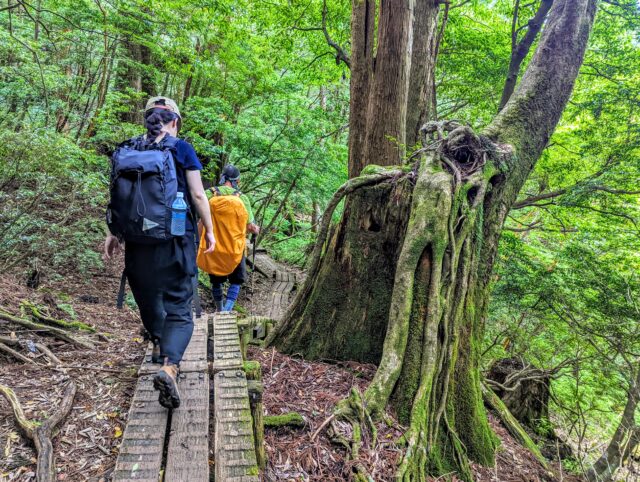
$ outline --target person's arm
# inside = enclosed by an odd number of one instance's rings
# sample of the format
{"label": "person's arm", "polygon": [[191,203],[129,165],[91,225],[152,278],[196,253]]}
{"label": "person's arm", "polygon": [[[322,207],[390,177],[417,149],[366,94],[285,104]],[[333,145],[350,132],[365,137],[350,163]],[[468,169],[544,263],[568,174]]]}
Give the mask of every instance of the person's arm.
{"label": "person's arm", "polygon": [[199,170],[186,170],[186,178],[192,200],[195,205],[197,211],[205,230],[205,240],[208,246],[204,253],[209,253],[213,251],[216,243],[214,235],[209,204],[202,182]]}

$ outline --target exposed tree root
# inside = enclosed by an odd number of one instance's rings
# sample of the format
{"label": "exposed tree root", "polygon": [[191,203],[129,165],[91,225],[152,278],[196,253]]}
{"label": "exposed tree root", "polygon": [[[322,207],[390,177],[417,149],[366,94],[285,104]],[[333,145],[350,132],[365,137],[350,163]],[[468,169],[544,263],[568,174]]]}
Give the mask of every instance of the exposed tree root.
{"label": "exposed tree root", "polygon": [[91,350],[95,350],[95,345],[88,341],[71,335],[66,331],[62,329],[37,323],[12,315],[6,311],[0,310],[0,319],[2,319],[10,322],[33,330],[37,330],[55,337],[62,340],[83,348]]}
{"label": "exposed tree root", "polygon": [[[34,343],[35,348],[48,358],[54,365],[58,365],[62,364],[61,360],[57,358],[53,352],[44,344],[40,343]],[[0,336],[0,344],[11,346],[22,346],[26,344],[25,341],[16,337],[12,337]],[[19,357],[16,357],[23,361],[28,362],[21,358],[19,358],[23,356],[18,353]],[[33,363],[34,361],[24,356],[28,361]],[[2,347],[0,347],[0,351],[2,351]],[[12,355],[14,353],[8,353]]]}
{"label": "exposed tree root", "polygon": [[51,361],[55,366],[62,365],[62,361],[45,345],[41,343],[35,343],[35,347]]}
{"label": "exposed tree root", "polygon": [[529,436],[519,422],[511,413],[499,397],[488,386],[483,384],[483,398],[485,402],[490,408],[494,410],[503,424],[512,436],[522,445],[529,450],[546,469],[549,469],[548,462],[542,455],[538,447]]}
{"label": "exposed tree root", "polygon": [[37,365],[34,360],[27,357],[12,349],[5,344],[0,342],[0,352],[7,354],[21,361],[30,365]]}
{"label": "exposed tree root", "polygon": [[92,333],[96,332],[95,328],[85,323],[77,321],[68,321],[60,319],[56,319],[45,314],[34,304],[27,300],[21,302],[21,306],[30,311],[32,316],[37,323],[39,321],[48,325],[53,325],[64,329],[83,330]]}
{"label": "exposed tree root", "polygon": [[73,381],[69,381],[64,391],[63,398],[57,410],[47,419],[41,422],[29,421],[26,417],[19,401],[13,390],[6,386],[0,384],[0,393],[9,403],[12,409],[15,420],[19,427],[26,437],[33,441],[37,451],[38,456],[37,460],[36,479],[40,482],[52,482],[56,479],[55,462],[53,448],[51,440],[57,427],[66,417],[71,410],[76,391],[76,386]]}

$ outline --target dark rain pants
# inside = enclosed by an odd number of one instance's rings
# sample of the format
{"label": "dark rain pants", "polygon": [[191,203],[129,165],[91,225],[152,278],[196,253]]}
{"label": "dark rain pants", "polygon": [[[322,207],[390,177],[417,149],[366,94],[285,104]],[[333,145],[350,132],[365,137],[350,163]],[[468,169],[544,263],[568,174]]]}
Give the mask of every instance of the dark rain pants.
{"label": "dark rain pants", "polygon": [[179,365],[193,332],[192,304],[193,294],[193,277],[197,271],[195,260],[195,245],[193,235],[186,235],[168,242],[156,244],[145,244],[127,243],[125,249],[125,272],[134,297],[139,309],[143,324],[153,340],[159,340],[162,357],[168,357],[168,362]]}

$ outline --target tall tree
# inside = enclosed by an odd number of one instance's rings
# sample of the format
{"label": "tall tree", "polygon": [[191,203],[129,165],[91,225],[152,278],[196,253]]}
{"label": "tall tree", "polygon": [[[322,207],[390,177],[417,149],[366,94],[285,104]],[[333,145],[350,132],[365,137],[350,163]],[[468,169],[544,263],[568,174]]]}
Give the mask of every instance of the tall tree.
{"label": "tall tree", "polygon": [[[478,367],[479,345],[488,304],[488,289],[500,234],[509,209],[544,149],[569,98],[584,55],[598,0],[556,0],[538,47],[518,87],[504,108],[481,134],[452,122],[430,123],[422,130],[427,137],[419,161],[408,172],[396,169],[366,169],[364,175],[348,182],[330,203],[311,262],[307,281],[271,339],[280,349],[312,357],[347,358],[379,362],[378,370],[364,397],[366,410],[378,415],[390,402],[408,425],[407,451],[399,469],[400,480],[426,480],[426,474],[442,474],[455,470],[464,480],[472,480],[468,458],[487,465],[494,464],[495,438],[489,429],[483,408]],[[369,131],[368,116],[364,163],[372,163],[384,156],[380,165],[396,165],[400,158],[397,147],[393,150],[388,136],[403,127],[407,96],[402,93],[409,60],[394,49],[411,47],[411,30],[406,28],[411,5],[405,2],[384,22],[385,1],[381,6],[378,51],[397,54],[393,62],[376,62],[375,79],[388,79],[399,90],[393,98],[396,111],[375,120],[380,124]],[[324,247],[331,212],[341,197],[350,194],[342,221],[328,245]],[[372,87],[376,95],[385,96],[385,86]],[[383,25],[394,26],[398,31],[384,35]],[[369,107],[368,114],[387,111],[383,109]]]}

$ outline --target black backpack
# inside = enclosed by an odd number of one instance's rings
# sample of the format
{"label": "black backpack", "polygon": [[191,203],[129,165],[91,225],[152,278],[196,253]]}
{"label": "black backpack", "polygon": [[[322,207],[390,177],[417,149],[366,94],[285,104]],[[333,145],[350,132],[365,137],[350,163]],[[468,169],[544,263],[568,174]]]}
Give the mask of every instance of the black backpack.
{"label": "black backpack", "polygon": [[142,136],[128,140],[118,146],[112,157],[112,164],[110,188],[110,200],[106,215],[107,224],[111,233],[128,242],[151,244],[165,241],[175,238],[171,233],[171,207],[176,197],[178,186],[177,172],[173,153],[178,139],[167,134],[160,143],[148,145]]}

